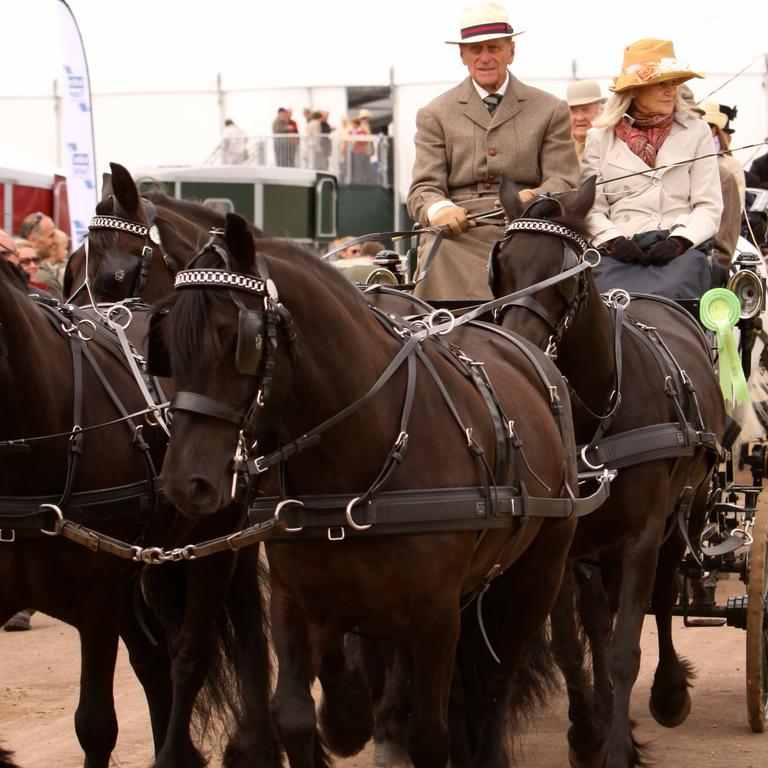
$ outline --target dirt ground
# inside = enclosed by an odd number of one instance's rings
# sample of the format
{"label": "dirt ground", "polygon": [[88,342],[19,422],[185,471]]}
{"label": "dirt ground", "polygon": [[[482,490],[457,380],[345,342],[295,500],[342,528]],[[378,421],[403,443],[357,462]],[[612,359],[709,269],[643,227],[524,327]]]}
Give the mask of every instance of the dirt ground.
{"label": "dirt ground", "polygon": [[[643,663],[632,704],[632,714],[638,723],[637,737],[648,746],[657,766],[680,768],[713,768],[727,765],[736,768],[756,768],[768,765],[768,734],[752,735],[747,724],[745,698],[745,632],[730,628],[684,628],[681,620],[676,620],[675,639],[680,654],[694,661],[698,674],[693,691],[693,710],[687,721],[676,730],[665,730],[652,721],[646,704],[656,656],[656,635],[654,622],[648,619],[643,630]],[[73,714],[78,694],[79,646],[76,631],[44,615],[35,614],[31,632],[14,633],[0,632],[0,737],[7,747],[14,749],[21,768],[73,768],[82,764],[82,756],[74,733]],[[151,742],[145,702],[128,664],[125,652],[121,649],[117,672],[115,694],[120,733],[112,764],[122,768],[144,768],[151,763]],[[559,768],[567,766],[565,695],[557,693],[549,709],[537,717],[524,739],[520,765],[524,768]],[[338,768],[368,768],[373,765],[369,748],[357,757],[337,762]],[[718,586],[718,601],[724,600],[727,593],[739,594],[743,586],[736,579]],[[212,755],[211,766],[220,766],[218,755]]]}

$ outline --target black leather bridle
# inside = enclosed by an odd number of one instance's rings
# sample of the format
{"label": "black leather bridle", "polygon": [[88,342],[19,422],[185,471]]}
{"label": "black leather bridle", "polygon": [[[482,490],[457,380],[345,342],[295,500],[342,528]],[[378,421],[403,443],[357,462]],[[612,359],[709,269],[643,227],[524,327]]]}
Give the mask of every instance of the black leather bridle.
{"label": "black leather bridle", "polygon": [[[121,266],[111,274],[103,277],[121,283],[128,279],[132,279],[132,285],[124,298],[137,298],[141,296],[154,258],[155,248],[159,249],[164,262],[173,278],[182,266],[163,248],[159,230],[156,223],[157,213],[156,206],[149,200],[142,198],[147,224],[143,224],[112,215],[97,215],[92,218],[88,227],[89,231],[109,230],[134,236],[142,241],[138,265],[126,264],[124,270]],[[85,248],[87,255],[89,246],[86,238]],[[90,279],[86,274],[86,280]]]}
{"label": "black leather bridle", "polygon": [[[518,232],[538,233],[558,236],[563,241],[563,259],[560,273],[586,261],[594,267],[599,263],[600,255],[598,251],[590,246],[586,239],[569,227],[545,219],[530,217],[524,215],[542,198],[537,198],[526,208],[521,217],[512,221],[505,231],[504,237],[495,243],[490,253],[488,266],[489,280],[492,291],[497,295],[498,281],[495,271],[495,262],[503,246]],[[494,310],[494,319],[500,323],[506,310],[512,307],[523,307],[532,312],[544,322],[550,333],[547,352],[554,359],[562,336],[572,322],[588,294],[588,284],[585,270],[577,274],[558,282],[557,287],[566,302],[565,310],[559,314],[549,310],[532,296],[524,296],[512,299]],[[562,204],[555,198],[547,198],[558,205],[563,213]],[[594,261],[589,261],[590,253],[596,257]]]}

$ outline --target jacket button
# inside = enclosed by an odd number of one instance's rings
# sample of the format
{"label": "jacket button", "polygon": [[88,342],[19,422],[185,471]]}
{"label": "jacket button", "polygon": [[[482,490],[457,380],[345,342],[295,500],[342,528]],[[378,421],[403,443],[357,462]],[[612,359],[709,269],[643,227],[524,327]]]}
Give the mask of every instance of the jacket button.
{"label": "jacket button", "polygon": [[488,154],[492,156],[494,156],[497,154],[497,150],[495,148],[491,148],[488,150]]}

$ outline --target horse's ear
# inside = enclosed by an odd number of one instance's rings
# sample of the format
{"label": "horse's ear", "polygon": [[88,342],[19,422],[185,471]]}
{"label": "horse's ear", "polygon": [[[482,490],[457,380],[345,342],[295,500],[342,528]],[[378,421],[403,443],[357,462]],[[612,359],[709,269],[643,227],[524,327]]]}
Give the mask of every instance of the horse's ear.
{"label": "horse's ear", "polygon": [[595,196],[596,176],[593,175],[585,180],[578,189],[563,193],[557,197],[568,212],[584,217],[593,206]]}
{"label": "horse's ear", "polygon": [[248,264],[253,264],[255,259],[255,246],[252,232],[248,223],[242,216],[232,213],[227,213],[225,219],[225,239],[229,250],[235,259],[241,259],[246,260]]}
{"label": "horse's ear", "polygon": [[502,175],[500,185],[499,196],[499,200],[505,211],[508,220],[511,221],[519,217],[522,212],[523,206],[519,196],[519,189],[513,180],[506,175]]}
{"label": "horse's ear", "polygon": [[114,196],[117,201],[126,214],[136,216],[139,210],[139,193],[135,183],[129,172],[123,166],[116,163],[110,163],[110,167],[112,172],[112,187]]}
{"label": "horse's ear", "polygon": [[112,174],[104,172],[102,176],[102,189],[101,200],[104,201],[108,199],[113,193],[112,182]]}

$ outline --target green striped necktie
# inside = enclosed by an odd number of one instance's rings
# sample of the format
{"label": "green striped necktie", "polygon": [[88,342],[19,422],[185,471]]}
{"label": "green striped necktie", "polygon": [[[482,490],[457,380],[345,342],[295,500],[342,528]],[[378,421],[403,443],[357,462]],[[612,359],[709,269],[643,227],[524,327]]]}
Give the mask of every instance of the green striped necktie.
{"label": "green striped necktie", "polygon": [[490,114],[494,114],[493,113],[502,99],[502,95],[497,93],[492,93],[483,98],[483,100]]}

